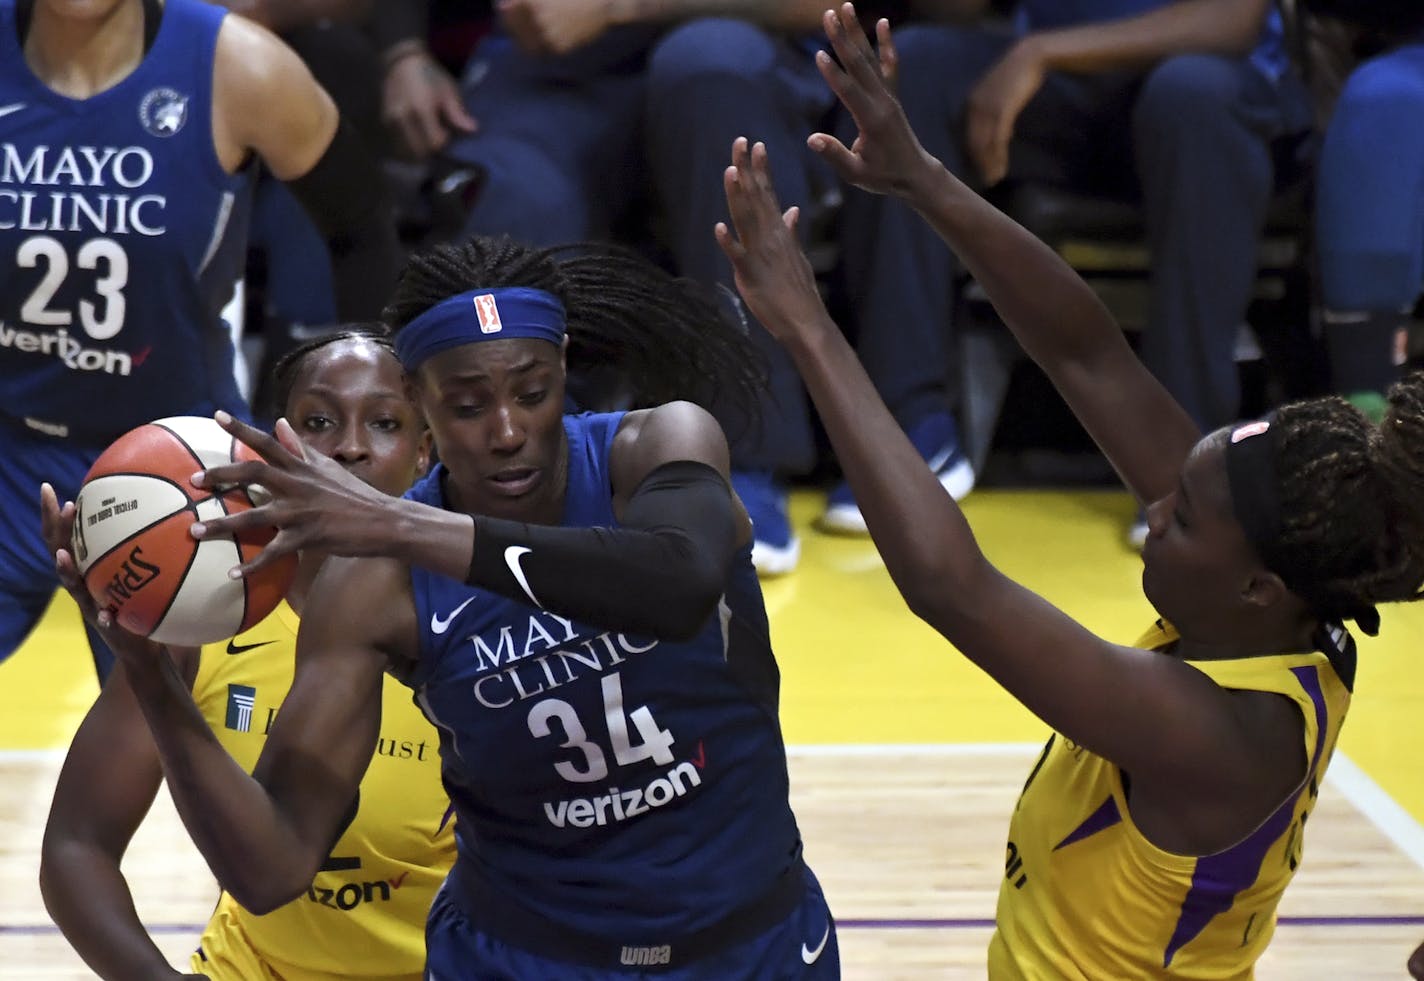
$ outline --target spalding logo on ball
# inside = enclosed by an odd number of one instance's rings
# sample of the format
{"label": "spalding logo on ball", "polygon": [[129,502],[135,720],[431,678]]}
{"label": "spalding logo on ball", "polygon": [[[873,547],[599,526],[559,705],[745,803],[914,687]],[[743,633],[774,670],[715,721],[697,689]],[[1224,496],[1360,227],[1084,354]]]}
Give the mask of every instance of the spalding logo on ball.
{"label": "spalding logo on ball", "polygon": [[123,629],[168,645],[193,646],[224,640],[252,627],[279,605],[296,570],[296,556],[288,555],[244,579],[229,579],[228,570],[252,559],[275,534],[269,527],[240,535],[198,540],[188,532],[193,523],[251,508],[258,489],[231,488],[219,494],[192,486],[190,477],[199,470],[259,457],[207,417],[170,417],[140,426],[116,440],[95,462],[78,493],[72,543],[76,563],[91,596],[100,607],[110,609]]}

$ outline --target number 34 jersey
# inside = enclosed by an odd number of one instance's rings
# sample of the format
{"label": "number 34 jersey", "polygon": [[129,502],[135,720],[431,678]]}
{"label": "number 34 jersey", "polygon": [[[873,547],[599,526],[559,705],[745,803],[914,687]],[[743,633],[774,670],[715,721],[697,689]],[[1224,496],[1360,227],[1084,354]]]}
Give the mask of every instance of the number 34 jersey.
{"label": "number 34 jersey", "polygon": [[215,153],[212,116],[214,61],[223,8],[194,0],[167,0],[153,44],[133,71],[114,86],[87,99],[71,99],[51,90],[28,67],[18,38],[15,0],[0,0],[0,412],[50,435],[75,437],[100,446],[137,424],[165,415],[240,409],[231,336],[220,315],[242,270],[250,196],[250,173],[227,174]]}
{"label": "number 34 jersey", "polygon": [[[544,610],[415,569],[412,585],[422,633],[421,662],[410,681],[424,710],[440,732],[444,780],[457,814],[458,867],[478,876],[530,913],[590,934],[688,933],[706,926],[765,891],[800,855],[800,838],[789,804],[785,754],[777,714],[779,674],[772,654],[764,605],[747,547],[737,558],[718,611],[693,641],[671,642],[590,627]],[[614,527],[607,455],[622,416],[618,413],[565,416],[569,448],[568,485],[562,525]],[[426,503],[444,507],[440,466],[407,495]]]}

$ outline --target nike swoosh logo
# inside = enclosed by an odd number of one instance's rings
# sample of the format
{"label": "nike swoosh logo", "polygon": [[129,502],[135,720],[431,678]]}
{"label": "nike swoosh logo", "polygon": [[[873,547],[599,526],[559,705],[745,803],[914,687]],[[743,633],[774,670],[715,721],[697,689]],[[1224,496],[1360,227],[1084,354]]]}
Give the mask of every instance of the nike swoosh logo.
{"label": "nike swoosh logo", "polygon": [[543,609],[542,605],[532,592],[521,566],[522,557],[532,551],[530,548],[521,546],[508,546],[504,552],[504,558],[507,566],[531,602],[537,607]]}
{"label": "nike swoosh logo", "polygon": [[442,619],[438,614],[432,612],[430,623],[431,631],[438,635],[444,634],[449,628],[453,620],[476,598],[472,595],[454,609],[448,616]]}
{"label": "nike swoosh logo", "polygon": [[23,109],[26,107],[26,103],[16,103],[0,107],[0,117],[6,116]]}
{"label": "nike swoosh logo", "polygon": [[231,655],[235,655],[270,644],[276,641],[267,641],[248,644],[237,644],[231,639],[227,642],[226,649],[227,654]]}
{"label": "nike swoosh logo", "polygon": [[824,934],[821,939],[814,949],[810,949],[803,943],[801,947],[801,955],[805,964],[810,965],[816,962],[821,955],[825,947],[829,937],[830,925],[828,921]]}

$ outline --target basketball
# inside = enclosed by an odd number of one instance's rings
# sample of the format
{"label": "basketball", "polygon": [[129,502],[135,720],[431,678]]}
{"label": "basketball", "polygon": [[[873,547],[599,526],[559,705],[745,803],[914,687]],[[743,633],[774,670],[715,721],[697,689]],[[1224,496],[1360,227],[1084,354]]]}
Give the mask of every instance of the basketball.
{"label": "basketball", "polygon": [[253,558],[275,534],[267,527],[239,536],[218,536],[200,541],[190,536],[190,525],[253,507],[261,489],[230,488],[220,493],[194,487],[190,478],[198,470],[259,457],[208,417],[170,417],[139,426],[112,443],[91,467],[77,497],[71,549],[87,589],[100,607],[110,609],[122,628],[164,644],[196,646],[229,638],[251,627],[277,607],[289,586],[297,564],[292,554],[246,578],[230,579],[228,570]]}

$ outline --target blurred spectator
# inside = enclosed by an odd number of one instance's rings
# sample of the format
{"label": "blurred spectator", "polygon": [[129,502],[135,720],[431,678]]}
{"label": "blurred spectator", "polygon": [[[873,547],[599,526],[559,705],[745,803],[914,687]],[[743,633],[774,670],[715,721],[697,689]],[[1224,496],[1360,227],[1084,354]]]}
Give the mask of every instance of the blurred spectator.
{"label": "blurred spectator", "polygon": [[1376,419],[1385,409],[1384,393],[1406,358],[1407,326],[1424,284],[1424,8],[1415,0],[1309,0],[1306,7],[1334,22],[1323,29],[1343,28],[1344,53],[1349,69],[1330,108],[1318,170],[1316,230],[1324,325],[1334,388]]}
{"label": "blurred spectator", "polygon": [[[1153,257],[1150,311],[1142,349],[1143,360],[1205,431],[1236,418],[1241,394],[1232,348],[1251,296],[1258,240],[1273,191],[1275,152],[1309,131],[1309,95],[1289,67],[1280,17],[1267,0],[1021,0],[1013,27],[914,26],[898,33],[900,98],[924,145],[956,173],[990,187],[1003,181],[1032,180],[1092,193],[1141,194]],[[946,323],[950,316],[955,260],[930,229],[895,201],[855,194],[847,201],[844,238],[847,269],[856,278],[864,323]]]}

